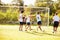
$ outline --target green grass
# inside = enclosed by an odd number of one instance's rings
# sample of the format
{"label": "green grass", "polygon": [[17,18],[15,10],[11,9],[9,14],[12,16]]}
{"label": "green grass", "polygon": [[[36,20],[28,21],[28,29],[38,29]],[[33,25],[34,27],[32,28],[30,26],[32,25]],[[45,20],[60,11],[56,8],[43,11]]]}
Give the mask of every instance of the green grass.
{"label": "green grass", "polygon": [[[38,26],[32,26],[33,30],[31,31],[26,31],[28,32],[23,31],[19,31],[19,26],[17,25],[0,25],[0,40],[60,40],[60,27],[58,28],[58,32],[55,34],[52,33],[52,27],[42,27],[42,29],[45,29],[45,32],[41,32],[40,29],[38,33],[36,30],[36,27]],[[24,29],[24,28],[23,27],[23,29]]]}

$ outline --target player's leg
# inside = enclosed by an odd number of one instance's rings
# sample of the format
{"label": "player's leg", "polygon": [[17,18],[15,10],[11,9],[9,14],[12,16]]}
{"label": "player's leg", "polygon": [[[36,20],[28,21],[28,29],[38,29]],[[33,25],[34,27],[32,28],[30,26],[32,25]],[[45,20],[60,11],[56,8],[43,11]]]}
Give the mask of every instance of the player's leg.
{"label": "player's leg", "polygon": [[21,23],[20,21],[19,28],[19,32],[21,29]]}
{"label": "player's leg", "polygon": [[21,25],[19,25],[19,32],[21,29]]}
{"label": "player's leg", "polygon": [[57,31],[57,28],[59,24],[58,22],[54,22],[53,31],[53,33]]}
{"label": "player's leg", "polygon": [[28,27],[28,23],[27,22],[25,29],[26,27],[25,31],[27,31]]}
{"label": "player's leg", "polygon": [[42,31],[41,25],[41,21],[39,21],[38,24],[39,29]]}
{"label": "player's leg", "polygon": [[21,26],[22,28],[21,24],[19,27],[19,31],[23,31],[22,30]]}
{"label": "player's leg", "polygon": [[25,31],[27,26],[26,22],[25,21],[24,27],[25,25]]}
{"label": "player's leg", "polygon": [[29,21],[28,23],[28,27],[31,32],[31,26]]}
{"label": "player's leg", "polygon": [[29,29],[31,32],[31,25],[29,25]]}
{"label": "player's leg", "polygon": [[54,25],[53,28],[53,34],[55,30],[55,29]]}
{"label": "player's leg", "polygon": [[57,33],[57,29],[59,25],[59,21],[58,23],[57,21],[55,30]]}
{"label": "player's leg", "polygon": [[20,25],[19,30],[22,31],[23,29],[23,22],[20,22]]}
{"label": "player's leg", "polygon": [[37,32],[39,28],[39,22],[37,22],[38,27],[37,28]]}
{"label": "player's leg", "polygon": [[39,26],[37,21],[37,32],[39,27]]}
{"label": "player's leg", "polygon": [[23,31],[23,25],[21,25],[21,31]]}
{"label": "player's leg", "polygon": [[56,26],[54,22],[53,29],[53,34],[55,31],[55,26]]}
{"label": "player's leg", "polygon": [[41,25],[39,25],[39,29],[42,31]]}

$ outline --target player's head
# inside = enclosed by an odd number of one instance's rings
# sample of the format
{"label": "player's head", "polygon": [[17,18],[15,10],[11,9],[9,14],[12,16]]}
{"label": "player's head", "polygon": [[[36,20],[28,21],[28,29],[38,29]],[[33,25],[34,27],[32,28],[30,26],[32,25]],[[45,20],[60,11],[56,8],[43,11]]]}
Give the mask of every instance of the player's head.
{"label": "player's head", "polygon": [[36,13],[39,14],[39,13],[40,12]]}
{"label": "player's head", "polygon": [[22,14],[24,11],[21,11]]}
{"label": "player's head", "polygon": [[57,11],[55,14],[56,15],[58,15]]}

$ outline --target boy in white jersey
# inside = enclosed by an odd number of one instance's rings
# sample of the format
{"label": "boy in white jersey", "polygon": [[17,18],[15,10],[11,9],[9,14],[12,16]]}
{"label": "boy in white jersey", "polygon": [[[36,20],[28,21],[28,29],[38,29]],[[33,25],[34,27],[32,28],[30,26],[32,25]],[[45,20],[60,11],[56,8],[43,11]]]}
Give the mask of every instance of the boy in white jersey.
{"label": "boy in white jersey", "polygon": [[30,32],[31,30],[31,23],[30,22],[31,18],[31,14],[27,16],[27,20],[26,21],[28,27],[26,27],[26,31],[25,29],[26,32],[29,27]]}
{"label": "boy in white jersey", "polygon": [[22,31],[23,29],[23,12],[22,10],[19,16],[19,20],[20,24],[19,31]]}
{"label": "boy in white jersey", "polygon": [[25,14],[23,17],[23,24],[25,27],[26,30],[26,21],[27,19]]}
{"label": "boy in white jersey", "polygon": [[58,27],[59,23],[60,20],[58,15],[57,14],[56,12],[53,18],[54,25],[53,26],[53,33],[56,32]]}
{"label": "boy in white jersey", "polygon": [[41,25],[41,17],[39,13],[39,11],[36,16],[38,26],[37,31],[38,29],[39,28],[42,32]]}

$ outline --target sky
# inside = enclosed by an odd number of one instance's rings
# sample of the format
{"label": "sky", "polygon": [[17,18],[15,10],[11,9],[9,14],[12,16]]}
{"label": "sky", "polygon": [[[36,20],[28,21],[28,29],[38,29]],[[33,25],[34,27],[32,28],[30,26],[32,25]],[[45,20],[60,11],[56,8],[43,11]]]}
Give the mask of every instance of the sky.
{"label": "sky", "polygon": [[24,5],[30,5],[30,4],[34,5],[36,1],[37,0],[22,0],[24,1]]}
{"label": "sky", "polygon": [[58,0],[51,0],[56,2]]}
{"label": "sky", "polygon": [[12,0],[1,0],[3,3],[8,4],[12,2]]}
{"label": "sky", "polygon": [[[30,4],[34,5],[35,1],[36,0],[22,0],[24,1],[24,5],[30,5]],[[12,4],[10,3],[14,0],[0,0],[4,3],[7,4]]]}
{"label": "sky", "polygon": [[[33,4],[37,1],[35,0],[22,0],[24,1],[24,5],[31,5],[29,4],[35,5]],[[4,3],[7,4],[11,4],[12,0],[0,0]],[[56,1],[58,0],[54,0],[52,1]]]}

